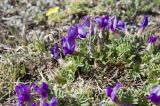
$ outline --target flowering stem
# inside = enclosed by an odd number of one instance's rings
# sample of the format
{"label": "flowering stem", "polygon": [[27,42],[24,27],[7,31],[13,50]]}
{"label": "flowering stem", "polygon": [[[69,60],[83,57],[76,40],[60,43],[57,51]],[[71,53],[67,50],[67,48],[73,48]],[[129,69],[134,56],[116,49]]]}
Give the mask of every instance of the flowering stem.
{"label": "flowering stem", "polygon": [[123,106],[123,104],[118,98],[115,103],[116,105],[117,106]]}
{"label": "flowering stem", "polygon": [[142,33],[143,30],[141,29],[139,29],[136,35],[139,37]]}
{"label": "flowering stem", "polygon": [[92,57],[92,35],[91,32],[92,34],[91,28],[92,30],[92,20],[91,18],[90,23],[89,36],[89,52]]}
{"label": "flowering stem", "polygon": [[103,38],[102,34],[102,30],[100,30],[98,40],[98,52],[101,53],[103,41],[102,37]]}
{"label": "flowering stem", "polygon": [[100,30],[99,34],[99,38],[102,39],[103,38],[102,35],[102,30]]}
{"label": "flowering stem", "polygon": [[100,38],[98,38],[97,47],[97,52],[100,53],[101,51],[101,47]]}
{"label": "flowering stem", "polygon": [[149,43],[148,44],[146,49],[148,52],[151,48],[151,45],[153,44]]}

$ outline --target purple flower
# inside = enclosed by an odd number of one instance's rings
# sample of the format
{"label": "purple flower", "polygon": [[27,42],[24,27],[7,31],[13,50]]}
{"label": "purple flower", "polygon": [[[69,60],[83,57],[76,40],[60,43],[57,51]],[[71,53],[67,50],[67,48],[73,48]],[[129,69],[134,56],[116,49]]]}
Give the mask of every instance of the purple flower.
{"label": "purple flower", "polygon": [[102,17],[98,16],[97,15],[94,19],[94,22],[100,27],[103,22],[103,21]]}
{"label": "purple flower", "polygon": [[101,30],[107,28],[108,28],[108,26],[109,16],[105,15],[107,16],[100,17],[98,16],[94,18],[94,21],[98,26]]}
{"label": "purple flower", "polygon": [[52,99],[50,103],[50,106],[56,106],[56,105],[58,102],[58,100],[54,97],[52,97]]}
{"label": "purple flower", "polygon": [[44,101],[43,100],[42,106],[49,106],[49,103],[48,103]]}
{"label": "purple flower", "polygon": [[159,37],[155,35],[151,35],[148,40],[148,43],[152,44],[152,43],[156,42],[156,41],[158,38]]}
{"label": "purple flower", "polygon": [[83,39],[86,38],[89,32],[89,28],[87,26],[83,25],[78,25],[78,28],[79,38]]}
{"label": "purple flower", "polygon": [[117,98],[116,94],[117,94],[121,86],[119,83],[116,83],[115,87],[113,89],[109,86],[106,87],[106,95],[111,98],[112,101],[115,102],[116,102],[118,98]]}
{"label": "purple flower", "polygon": [[[16,95],[18,96],[18,99],[17,106],[27,106],[25,105],[30,106],[37,106],[36,102],[34,102],[32,101],[33,97],[31,100],[30,87],[24,84],[20,83],[16,86],[15,91],[16,91]],[[41,87],[37,86],[34,82],[32,85],[33,89],[34,87],[35,92],[37,92],[41,97],[41,101],[40,101],[42,105],[43,106],[57,106],[55,105],[59,102],[58,101],[55,97],[52,97],[52,101],[51,99],[50,103],[48,103],[47,104],[46,99],[48,96],[48,92],[47,94],[48,89],[48,85],[44,82],[42,82]]]}
{"label": "purple flower", "polygon": [[109,16],[107,15],[105,16],[103,16],[103,26],[104,28],[108,28],[109,20]]}
{"label": "purple flower", "polygon": [[31,97],[30,90],[29,86],[21,83],[19,83],[16,87],[15,89],[17,97],[18,97],[18,102],[21,106],[22,105],[26,102],[30,102],[31,101]]}
{"label": "purple flower", "polygon": [[87,16],[85,16],[82,18],[84,22],[83,21],[83,25],[88,26],[90,26],[90,18]]}
{"label": "purple flower", "polygon": [[63,50],[64,55],[71,54],[75,51],[76,43],[75,42],[77,37],[79,33],[78,32],[78,25],[74,25],[76,26],[71,26],[68,31],[66,36],[63,36],[61,40],[61,42]]}
{"label": "purple flower", "polygon": [[76,39],[74,37],[70,36],[63,36],[61,40],[62,44],[63,51],[64,55],[72,54],[75,50],[76,45],[75,41]]}
{"label": "purple flower", "polygon": [[67,34],[67,36],[71,36],[75,38],[77,38],[78,34],[78,26],[76,25],[72,26],[71,26],[68,31]]}
{"label": "purple flower", "polygon": [[115,16],[111,18],[109,22],[109,29],[113,32],[115,32],[117,27],[118,21],[116,16]]}
{"label": "purple flower", "polygon": [[158,86],[152,89],[151,88],[150,95],[149,93],[148,99],[150,99],[153,104],[157,104],[160,103],[160,85],[158,85]]}
{"label": "purple flower", "polygon": [[122,21],[118,21],[117,28],[123,31],[126,31],[126,24]]}
{"label": "purple flower", "polygon": [[58,100],[54,97],[52,97],[52,101],[51,99],[50,103],[48,103],[44,101],[42,104],[42,106],[56,106],[58,102]]}
{"label": "purple flower", "polygon": [[58,48],[58,44],[56,42],[54,45],[50,50],[52,54],[54,59],[56,59],[56,60],[60,58],[60,52]]}
{"label": "purple flower", "polygon": [[[91,27],[91,23],[90,20],[88,16],[84,16],[86,17],[83,17],[84,22],[82,24],[78,24],[78,32],[79,38],[83,39],[87,37],[88,35],[89,34],[93,35],[94,33],[94,29],[92,25]],[[90,32],[91,32],[92,33],[90,33]]]}
{"label": "purple flower", "polygon": [[143,31],[148,24],[148,16],[144,16],[144,18],[142,22],[141,23],[141,28]]}
{"label": "purple flower", "polygon": [[42,82],[41,87],[40,87],[34,83],[32,85],[35,91],[36,92],[40,95],[43,100],[47,97],[48,97],[48,92],[47,94],[48,89],[48,85],[44,82]]}
{"label": "purple flower", "polygon": [[119,20],[118,20],[116,16],[112,17],[109,21],[109,29],[113,32],[117,31],[115,30],[118,29],[124,31],[122,32],[127,32],[126,25],[123,21]]}

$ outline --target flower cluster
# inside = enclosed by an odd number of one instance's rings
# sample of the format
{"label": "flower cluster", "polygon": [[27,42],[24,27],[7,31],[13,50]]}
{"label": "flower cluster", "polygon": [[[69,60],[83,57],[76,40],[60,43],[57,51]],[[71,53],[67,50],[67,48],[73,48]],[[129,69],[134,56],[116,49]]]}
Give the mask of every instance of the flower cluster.
{"label": "flower cluster", "polygon": [[[106,87],[106,94],[113,102],[119,106],[134,106],[132,105],[128,105],[124,103],[122,103],[122,100],[121,102],[117,96],[117,94],[121,86],[119,83],[116,83],[115,87],[113,89],[109,86]],[[148,99],[154,104],[158,106],[160,105],[160,85],[157,86],[152,89],[151,90],[149,96],[146,98]]]}
{"label": "flower cluster", "polygon": [[[34,101],[35,97],[34,99],[34,95],[31,95],[31,90],[29,86],[25,84],[21,83],[17,84],[19,85],[16,85],[15,89],[17,97],[18,97],[18,104],[16,105],[21,106],[27,106],[25,105],[34,106],[39,106],[39,104],[35,102]],[[48,85],[44,82],[42,82],[41,87],[40,87],[34,83],[32,84],[32,88],[33,87],[35,92],[37,92],[37,93],[41,98],[40,102],[41,106],[56,106],[56,105],[58,101],[55,97],[52,97],[51,101],[49,102],[47,102],[48,92],[47,94],[48,89]]]}
{"label": "flower cluster", "polygon": [[[90,36],[92,37],[94,34],[98,39],[97,33],[97,29],[99,29],[99,38],[103,39],[103,37],[102,30],[103,32],[107,31],[113,33],[113,32],[116,33],[121,31],[122,32],[126,34],[126,35],[130,35],[127,29],[127,27],[126,23],[120,20],[118,20],[117,16],[114,16],[110,18],[109,17],[108,15],[104,16],[97,16],[92,19],[91,18],[87,16],[83,17],[81,23],[76,24],[70,27],[65,35],[62,36],[60,42],[61,40],[61,50],[62,50],[64,55],[70,55],[74,53],[77,49],[76,49],[78,46],[76,42],[77,39],[81,39],[83,40]],[[57,60],[60,58],[60,48],[56,42],[50,50],[52,54],[54,59]],[[148,24],[148,16],[144,16],[144,18],[142,22],[141,23],[140,28],[137,34],[140,35],[143,30],[145,29]],[[147,50],[149,50],[152,44],[157,40],[158,36],[154,35],[151,35],[149,38],[148,43]],[[92,41],[90,39],[89,47],[89,51],[92,47]]]}
{"label": "flower cluster", "polygon": [[[94,34],[94,30],[93,26],[91,26],[90,18],[87,16],[86,15],[83,19],[83,22],[79,24],[71,26],[68,30],[66,35],[64,36],[62,36],[61,41],[61,45],[63,50],[63,54],[66,55],[73,54],[75,51],[77,45],[76,44],[76,39],[78,38],[83,39],[88,38],[86,37],[90,34],[92,35]],[[53,54],[53,58],[57,60],[57,59],[61,58],[58,56],[60,55],[59,48],[56,42],[53,47],[50,49],[52,54]]]}
{"label": "flower cluster", "polygon": [[[119,19],[115,16],[114,16],[110,18],[106,15],[107,16],[97,16],[92,19],[91,18],[87,16],[83,17],[82,22],[78,24],[71,26],[68,30],[66,35],[61,37],[61,48],[63,52],[64,55],[69,55],[73,54],[78,46],[76,42],[78,38],[79,39],[83,40],[86,39],[88,36],[89,40],[89,49],[91,52],[92,46],[92,42],[91,38],[94,36],[94,38],[97,38],[98,45],[104,44],[105,40],[103,40],[105,34],[103,33],[105,32],[119,34],[123,33],[126,35],[130,35],[130,34],[127,29],[127,24],[121,20],[117,20]],[[117,94],[121,86],[121,85],[117,83],[113,89],[109,86],[107,86],[106,90],[106,94],[113,102],[117,104],[117,106],[131,106],[124,103],[117,97]],[[147,98],[149,99],[155,104],[159,104],[160,102],[160,94],[159,96],[160,89],[160,85],[152,90],[150,96]],[[51,47],[51,52],[53,56],[54,59],[58,60],[60,58],[60,48],[56,42],[52,48]],[[147,27],[148,23],[148,16],[144,16],[143,20],[140,25],[139,31],[136,33],[136,37],[137,36],[141,35],[142,31]],[[158,37],[157,35],[150,35],[148,39],[147,49],[149,51],[153,43],[154,43],[157,41]],[[98,35],[100,36],[95,36]],[[109,36],[108,34],[107,36]]]}

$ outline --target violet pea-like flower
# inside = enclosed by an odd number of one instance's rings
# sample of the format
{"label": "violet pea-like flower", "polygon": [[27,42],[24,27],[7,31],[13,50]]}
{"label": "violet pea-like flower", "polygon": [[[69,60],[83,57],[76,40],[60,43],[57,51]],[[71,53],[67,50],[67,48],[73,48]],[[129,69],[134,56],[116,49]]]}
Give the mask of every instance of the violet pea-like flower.
{"label": "violet pea-like flower", "polygon": [[109,20],[109,16],[107,15],[105,16],[103,16],[103,26],[104,28],[108,28]]}
{"label": "violet pea-like flower", "polygon": [[47,93],[48,89],[48,85],[44,82],[42,82],[41,87],[40,87],[34,83],[32,85],[35,91],[36,92],[40,95],[42,100],[43,100],[48,97],[48,91]]}
{"label": "violet pea-like flower", "polygon": [[152,89],[151,89],[150,93],[148,97],[149,101],[150,99],[153,104],[160,104],[160,85],[158,85],[158,86]]}
{"label": "violet pea-like flower", "polygon": [[86,17],[83,17],[84,22],[80,24],[76,25],[78,26],[78,37],[81,39],[85,39],[89,34],[93,35],[94,33],[94,29],[92,25],[91,26],[90,18],[88,16],[84,16]]}
{"label": "violet pea-like flower", "polygon": [[142,32],[146,27],[148,24],[148,16],[144,16],[143,21],[141,23],[139,31],[137,33],[138,36],[140,36]]}
{"label": "violet pea-like flower", "polygon": [[118,21],[118,20],[116,16],[112,17],[109,21],[109,29],[113,32],[115,32],[117,27]]}
{"label": "violet pea-like flower", "polygon": [[58,102],[57,98],[53,97],[52,96],[52,100],[50,102],[50,106],[56,106]]}
{"label": "violet pea-like flower", "polygon": [[151,35],[148,40],[148,44],[149,43],[153,44],[155,41],[156,43],[156,41],[158,38],[159,37],[155,35]]}
{"label": "violet pea-like flower", "polygon": [[153,43],[157,41],[158,37],[159,36],[154,35],[151,35],[148,40],[148,42],[147,49],[145,50],[149,51],[150,50]]}
{"label": "violet pea-like flower", "polygon": [[90,27],[90,17],[86,16],[85,16],[82,18],[83,20],[82,24],[88,27]]}
{"label": "violet pea-like flower", "polygon": [[109,21],[109,29],[113,32],[114,32],[118,29],[124,31],[122,32],[129,33],[127,31],[125,22],[124,22],[120,20],[119,21],[115,15],[114,17],[112,17]]}
{"label": "violet pea-like flower", "polygon": [[52,54],[54,59],[56,60],[60,58],[60,52],[58,46],[58,44],[56,42],[50,50]]}
{"label": "violet pea-like flower", "polygon": [[75,39],[76,40],[74,37],[70,36],[63,36],[61,40],[63,51],[64,55],[66,55],[74,53],[76,45]]}
{"label": "violet pea-like flower", "polygon": [[145,28],[148,24],[148,16],[144,16],[142,23],[141,21],[141,26],[140,26],[143,31]]}
{"label": "violet pea-like flower", "polygon": [[81,25],[78,25],[78,30],[79,36],[77,36],[81,39],[85,39],[87,36],[89,32],[89,28],[87,26],[83,25],[79,24]]}
{"label": "violet pea-like flower", "polygon": [[22,104],[22,106],[26,103],[32,102],[31,101],[30,87],[29,86],[22,83],[19,83],[15,88],[16,94],[18,98],[18,104],[21,106]]}
{"label": "violet pea-like flower", "polygon": [[78,34],[78,26],[76,25],[74,25],[70,27],[67,32],[67,36],[71,36],[72,37],[77,38]]}
{"label": "violet pea-like flower", "polygon": [[118,99],[117,94],[121,86],[119,83],[116,83],[115,87],[113,89],[109,86],[106,87],[106,94],[109,98],[110,97],[111,100],[116,103]]}
{"label": "violet pea-like flower", "polygon": [[100,29],[103,22],[103,18],[99,16],[97,16],[94,18],[94,22],[99,26]]}
{"label": "violet pea-like flower", "polygon": [[108,17],[107,15],[102,17],[97,16],[94,18],[94,22],[98,25],[99,29],[102,30],[108,28],[109,15]]}
{"label": "violet pea-like flower", "polygon": [[58,100],[54,97],[52,97],[52,99],[49,103],[44,101],[42,104],[42,106],[57,106]]}
{"label": "violet pea-like flower", "polygon": [[126,30],[126,24],[122,21],[118,21],[117,26],[117,28],[125,32]]}

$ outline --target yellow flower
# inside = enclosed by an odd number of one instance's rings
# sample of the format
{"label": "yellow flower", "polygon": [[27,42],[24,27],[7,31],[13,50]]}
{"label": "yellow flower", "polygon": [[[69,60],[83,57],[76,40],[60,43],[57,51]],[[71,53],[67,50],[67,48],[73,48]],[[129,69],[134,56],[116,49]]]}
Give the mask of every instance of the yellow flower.
{"label": "yellow flower", "polygon": [[59,9],[59,7],[52,7],[54,8],[49,8],[46,14],[46,16],[48,16],[52,14],[57,13]]}

